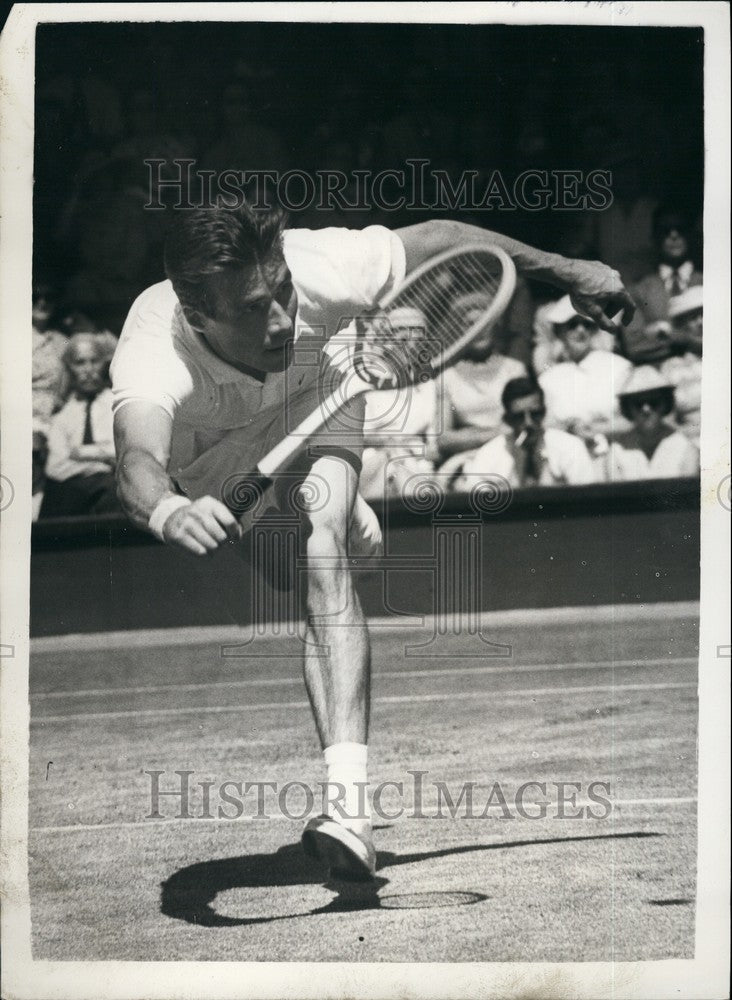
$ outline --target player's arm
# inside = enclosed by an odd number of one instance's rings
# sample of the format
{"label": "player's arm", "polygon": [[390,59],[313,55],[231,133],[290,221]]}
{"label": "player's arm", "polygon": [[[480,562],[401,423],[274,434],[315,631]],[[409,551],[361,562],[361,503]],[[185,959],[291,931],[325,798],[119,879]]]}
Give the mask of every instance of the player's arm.
{"label": "player's arm", "polygon": [[436,254],[462,245],[483,243],[500,247],[511,256],[519,273],[526,277],[545,281],[569,293],[578,311],[594,320],[601,328],[615,333],[620,329],[614,318],[622,309],[622,323],[628,324],[636,308],[617,271],[599,262],[570,259],[560,255],[542,251],[505,236],[471,225],[451,220],[432,220],[396,230],[405,247],[407,274]]}
{"label": "player's arm", "polygon": [[101,462],[113,467],[116,459],[114,447],[112,442],[101,442],[92,444],[83,444],[72,449],[71,456],[74,459],[81,462]]}
{"label": "player's arm", "polygon": [[[114,429],[117,458],[117,478],[118,494],[124,510],[137,527],[157,533],[164,541],[197,555],[203,555],[214,550],[227,540],[240,538],[240,528],[236,519],[224,504],[210,495],[191,502],[178,495],[167,472],[172,436],[172,418],[162,407],[152,402],[133,400],[118,409],[114,418]],[[163,514],[160,525],[150,521],[156,511]]]}

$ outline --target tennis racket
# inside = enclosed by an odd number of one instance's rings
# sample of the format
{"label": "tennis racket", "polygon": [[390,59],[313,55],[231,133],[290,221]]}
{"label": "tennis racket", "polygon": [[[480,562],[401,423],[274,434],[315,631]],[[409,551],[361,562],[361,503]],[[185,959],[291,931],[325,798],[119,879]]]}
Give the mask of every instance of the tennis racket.
{"label": "tennis racket", "polygon": [[255,505],[260,491],[270,484],[274,476],[286,469],[313,437],[357,397],[369,391],[402,388],[430,381],[441,371],[458,361],[469,345],[486,334],[504,312],[515,290],[516,272],[512,260],[500,247],[472,245],[443,252],[412,271],[403,283],[362,316],[356,317],[352,332],[330,360],[339,377],[331,392],[325,392],[319,406],[260,461],[255,473],[235,483],[228,482],[224,502],[239,515]]}

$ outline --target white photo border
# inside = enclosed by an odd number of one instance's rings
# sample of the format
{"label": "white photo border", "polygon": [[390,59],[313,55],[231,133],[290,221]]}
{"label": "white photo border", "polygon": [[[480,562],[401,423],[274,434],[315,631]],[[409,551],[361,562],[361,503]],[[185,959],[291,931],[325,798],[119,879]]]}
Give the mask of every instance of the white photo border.
{"label": "white photo border", "polygon": [[[726,3],[546,3],[297,3],[120,3],[16,4],[0,39],[0,296],[3,508],[0,529],[0,566],[2,641],[0,728],[2,735],[2,924],[4,997],[33,1000],[40,998],[192,998],[363,998],[534,997],[713,998],[727,996],[729,944],[729,662],[719,652],[728,642],[730,513],[722,498],[729,495],[730,262],[729,257],[730,175],[729,8]],[[701,506],[702,554],[700,664],[698,866],[695,959],[631,963],[328,964],[203,962],[66,962],[32,961],[27,855],[29,710],[28,694],[31,473],[31,340],[15,333],[30,327],[31,291],[33,120],[35,27],[42,22],[181,21],[326,21],[530,24],[633,27],[642,26],[701,26],[705,33],[705,171],[704,248],[705,326],[722,334],[705,342]]]}

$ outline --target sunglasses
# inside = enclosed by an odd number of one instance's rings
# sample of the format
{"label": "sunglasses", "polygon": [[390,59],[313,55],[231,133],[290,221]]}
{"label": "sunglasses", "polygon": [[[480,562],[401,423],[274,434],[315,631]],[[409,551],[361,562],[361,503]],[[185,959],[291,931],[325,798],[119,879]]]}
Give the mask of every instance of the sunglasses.
{"label": "sunglasses", "polygon": [[505,415],[507,423],[514,425],[519,425],[523,423],[528,416],[535,422],[539,422],[545,416],[546,412],[545,408],[539,408],[528,411],[523,411],[520,413],[508,413]]}
{"label": "sunglasses", "polygon": [[656,410],[664,408],[666,404],[666,400],[663,394],[653,393],[636,396],[628,399],[627,402],[628,407],[633,410],[640,410],[647,405]]}
{"label": "sunglasses", "polygon": [[572,331],[581,328],[583,328],[590,332],[594,331],[598,328],[592,321],[581,316],[576,316],[563,325],[566,331]]}

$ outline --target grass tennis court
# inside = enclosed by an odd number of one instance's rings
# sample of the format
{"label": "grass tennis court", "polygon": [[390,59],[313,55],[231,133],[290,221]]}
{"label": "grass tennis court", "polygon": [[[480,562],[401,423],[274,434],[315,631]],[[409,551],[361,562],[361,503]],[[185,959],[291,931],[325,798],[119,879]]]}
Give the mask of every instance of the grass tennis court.
{"label": "grass tennis court", "polygon": [[[279,815],[258,819],[176,819],[177,800],[160,798],[161,819],[145,819],[150,811],[150,770],[164,771],[160,787],[172,788],[176,769],[195,772],[190,782],[213,781],[211,797],[223,780],[314,784],[323,778],[321,757],[301,678],[296,641],[279,636],[258,638],[254,656],[221,655],[221,643],[237,637],[215,629],[35,639],[31,658],[30,873],[35,959],[386,961],[623,961],[693,956],[696,844],[697,606],[677,605],[514,612],[486,616],[485,632],[493,642],[511,645],[510,657],[469,658],[467,637],[454,637],[450,658],[404,654],[405,646],[425,640],[425,630],[373,629],[374,698],[370,752],[372,782],[403,781],[405,816],[377,822],[378,879],[368,888],[328,882],[299,847],[302,822]],[[611,781],[612,811],[603,819],[557,819],[556,796],[526,793],[526,811],[542,799],[550,805],[545,818],[523,818],[515,808],[514,791],[529,781],[581,783],[580,808],[590,781]],[[443,781],[456,797],[463,782],[474,782],[475,813],[481,813],[492,786],[499,781],[510,809],[492,808],[487,818],[438,817],[434,783]],[[412,818],[410,770],[426,771],[422,818]],[[200,792],[190,795],[190,813],[203,812]],[[396,812],[399,802],[385,790],[384,811]],[[244,797],[247,817],[256,812],[256,798]]]}

